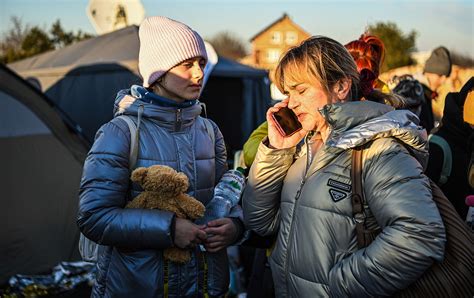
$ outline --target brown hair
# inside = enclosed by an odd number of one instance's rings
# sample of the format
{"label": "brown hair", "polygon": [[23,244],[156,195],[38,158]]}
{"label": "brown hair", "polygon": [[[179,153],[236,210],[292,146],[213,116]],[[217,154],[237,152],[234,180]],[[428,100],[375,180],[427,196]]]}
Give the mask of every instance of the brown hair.
{"label": "brown hair", "polygon": [[[281,59],[275,71],[275,84],[282,93],[285,93],[284,86],[285,80],[302,81],[310,82],[314,80],[318,81],[326,91],[328,95],[335,84],[342,79],[350,79],[352,83],[348,100],[359,100],[363,97],[368,100],[374,101],[391,105],[395,102],[399,101],[398,97],[391,94],[385,94],[373,88],[368,92],[361,82],[361,74],[363,80],[367,81],[365,72],[359,73],[355,61],[346,48],[338,42],[330,38],[322,36],[313,36],[304,41],[298,46],[289,49]],[[371,71],[368,75],[374,75]]]}
{"label": "brown hair", "polygon": [[284,86],[285,78],[297,81],[306,81],[310,82],[314,80],[319,81],[328,94],[334,85],[342,79],[349,78],[352,83],[351,92],[353,97],[357,90],[356,86],[359,84],[359,74],[355,63],[347,50],[338,42],[330,38],[322,36],[313,36],[304,41],[298,46],[294,47],[287,51],[280,61],[275,71],[275,83],[279,90],[284,94]]}

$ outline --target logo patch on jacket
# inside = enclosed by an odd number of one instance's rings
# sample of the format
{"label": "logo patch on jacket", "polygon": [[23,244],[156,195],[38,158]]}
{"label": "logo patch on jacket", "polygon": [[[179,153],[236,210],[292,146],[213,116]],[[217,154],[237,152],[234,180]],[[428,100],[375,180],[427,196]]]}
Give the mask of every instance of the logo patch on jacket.
{"label": "logo patch on jacket", "polygon": [[336,202],[337,202],[347,197],[347,194],[343,192],[336,189],[331,188],[330,190],[329,188],[329,192],[333,201]]}
{"label": "logo patch on jacket", "polygon": [[332,187],[329,189],[329,193],[331,197],[334,202],[337,202],[347,197],[348,195],[347,193],[351,191],[351,185],[332,179],[328,179],[327,185]]}
{"label": "logo patch on jacket", "polygon": [[339,181],[332,179],[328,179],[327,185],[338,189],[346,192],[350,192],[351,190],[351,185],[349,184],[343,183]]}

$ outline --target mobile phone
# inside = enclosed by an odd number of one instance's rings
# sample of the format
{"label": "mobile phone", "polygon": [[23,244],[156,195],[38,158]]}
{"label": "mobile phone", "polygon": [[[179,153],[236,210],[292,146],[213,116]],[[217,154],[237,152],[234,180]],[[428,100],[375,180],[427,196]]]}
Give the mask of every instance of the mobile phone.
{"label": "mobile phone", "polygon": [[301,129],[302,129],[302,126],[298,119],[296,115],[292,110],[287,107],[283,107],[278,111],[272,114],[272,116],[275,121],[277,125],[276,126],[279,132],[282,136],[287,137],[292,135]]}

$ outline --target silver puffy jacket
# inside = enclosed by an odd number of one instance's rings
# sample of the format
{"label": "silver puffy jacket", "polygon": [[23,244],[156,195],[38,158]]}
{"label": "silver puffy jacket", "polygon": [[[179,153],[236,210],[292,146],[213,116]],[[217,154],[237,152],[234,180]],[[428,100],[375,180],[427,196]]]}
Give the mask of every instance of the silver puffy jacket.
{"label": "silver puffy jacket", "polygon": [[[419,119],[409,111],[395,111],[389,106],[367,101],[327,105],[320,111],[332,128],[328,139],[318,151],[312,153],[310,142],[306,141],[301,154],[296,154],[296,149],[271,149],[262,142],[252,167],[243,199],[244,219],[247,227],[262,235],[279,234],[270,259],[276,294],[281,297],[353,297],[388,296],[405,287],[415,280],[435,261],[441,261],[444,255],[445,231],[442,220],[432,197],[428,179],[422,172],[427,159],[426,131],[417,125]],[[358,250],[354,220],[352,216],[350,168],[352,148],[370,142],[370,147],[363,152],[363,189],[366,201],[369,227],[378,225],[384,229],[368,247]]]}
{"label": "silver puffy jacket", "polygon": [[[99,253],[97,280],[93,290],[93,297],[162,297],[165,291],[164,277],[168,276],[167,292],[169,297],[203,297],[206,290],[210,296],[222,296],[228,291],[229,275],[227,255],[225,249],[207,258],[197,249],[193,252],[192,259],[189,263],[179,266],[172,263],[165,270],[162,253],[162,249],[172,246],[171,229],[173,213],[157,210],[133,209],[124,209],[129,193],[129,171],[130,133],[126,123],[122,119],[115,118],[100,128],[86,160],[80,190],[80,205],[77,225],[86,236],[103,245]],[[225,147],[222,135],[217,126],[213,123],[215,144],[207,131],[204,119],[200,117],[201,107],[197,104],[186,108],[164,107],[142,101],[140,97],[133,96],[125,92],[120,92],[116,101],[115,116],[126,114],[136,120],[139,104],[144,106],[140,128],[139,151],[137,167],[146,167],[157,164],[167,165],[186,174],[190,184],[188,193],[205,204],[212,198],[215,185],[227,168]],[[238,217],[241,212],[240,206],[232,210],[231,217]],[[132,193],[132,197],[138,194],[139,190],[135,189]],[[207,263],[208,268],[207,275],[204,269]]]}

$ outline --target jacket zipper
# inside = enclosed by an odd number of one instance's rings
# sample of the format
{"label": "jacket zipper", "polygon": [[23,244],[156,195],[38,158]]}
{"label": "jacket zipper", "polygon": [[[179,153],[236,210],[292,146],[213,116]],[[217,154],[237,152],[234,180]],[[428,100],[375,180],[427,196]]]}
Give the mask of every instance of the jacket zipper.
{"label": "jacket zipper", "polygon": [[182,114],[181,116],[182,112],[181,109],[177,109],[176,112],[175,130],[176,132],[181,130],[182,118]]}
{"label": "jacket zipper", "polygon": [[[182,118],[182,111],[181,109],[177,109],[176,111],[175,126],[175,132],[177,132],[181,130]],[[176,136],[172,135],[172,136],[174,140],[175,147],[177,158],[177,170],[180,171],[181,171],[180,157],[180,153],[176,142]]]}
{"label": "jacket zipper", "polygon": [[[289,271],[288,270],[289,268],[289,257],[291,252],[292,246],[291,238],[294,225],[294,218],[297,207],[299,197],[300,197],[302,191],[302,187],[303,187],[306,181],[306,177],[310,164],[311,159],[312,161],[312,153],[309,144],[308,140],[311,139],[314,133],[311,131],[305,138],[305,142],[307,150],[307,160],[306,165],[305,172],[299,186],[299,188],[296,194],[295,198],[295,202],[293,210],[292,215],[289,234],[288,237],[288,246],[286,258],[285,262],[285,271],[288,275]],[[289,285],[288,281],[286,281],[287,295],[289,295]]]}

